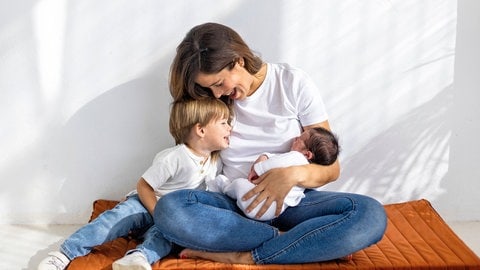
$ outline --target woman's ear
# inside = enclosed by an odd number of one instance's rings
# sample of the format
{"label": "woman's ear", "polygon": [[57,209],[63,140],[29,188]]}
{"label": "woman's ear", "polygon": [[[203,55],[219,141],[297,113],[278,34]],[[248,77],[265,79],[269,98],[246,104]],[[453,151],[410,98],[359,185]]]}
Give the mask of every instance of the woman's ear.
{"label": "woman's ear", "polygon": [[240,57],[237,61],[238,64],[242,67],[244,67],[245,62],[243,57]]}

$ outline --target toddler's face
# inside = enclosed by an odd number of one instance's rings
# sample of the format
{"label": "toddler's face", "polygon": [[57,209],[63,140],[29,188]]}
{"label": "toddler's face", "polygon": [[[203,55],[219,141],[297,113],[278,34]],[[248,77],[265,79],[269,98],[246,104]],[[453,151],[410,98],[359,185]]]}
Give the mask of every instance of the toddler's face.
{"label": "toddler's face", "polygon": [[213,121],[208,124],[203,128],[205,133],[203,140],[207,142],[209,146],[211,151],[222,150],[229,146],[229,138],[231,131],[231,127],[228,123],[228,118],[220,118],[222,119],[217,119]]}

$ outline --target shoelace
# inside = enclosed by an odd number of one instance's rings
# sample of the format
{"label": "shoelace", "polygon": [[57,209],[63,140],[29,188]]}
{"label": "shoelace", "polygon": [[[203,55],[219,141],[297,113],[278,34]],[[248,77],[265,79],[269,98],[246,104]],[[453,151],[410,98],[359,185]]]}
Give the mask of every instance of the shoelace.
{"label": "shoelace", "polygon": [[50,264],[56,267],[56,269],[60,270],[65,269],[65,263],[59,258],[52,256],[52,258],[47,262]]}

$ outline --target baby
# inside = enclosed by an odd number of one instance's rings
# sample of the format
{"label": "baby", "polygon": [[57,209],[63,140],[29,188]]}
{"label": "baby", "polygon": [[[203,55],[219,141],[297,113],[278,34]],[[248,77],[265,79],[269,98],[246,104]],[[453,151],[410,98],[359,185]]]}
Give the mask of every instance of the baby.
{"label": "baby", "polygon": [[[207,187],[209,191],[220,192],[226,194],[232,198],[237,200],[238,207],[244,212],[247,217],[263,221],[275,218],[276,203],[274,201],[265,213],[260,217],[255,216],[264,203],[259,204],[251,211],[247,213],[246,209],[256,197],[253,197],[245,201],[241,199],[243,195],[256,186],[250,181],[257,178],[272,168],[301,165],[312,163],[327,166],[333,164],[336,160],[340,151],[337,138],[334,134],[325,128],[318,127],[310,129],[304,131],[300,136],[295,138],[289,152],[281,154],[262,153],[253,165],[247,179],[241,178],[230,180],[223,175],[219,175],[215,178],[207,182]],[[296,206],[304,196],[304,188],[295,185],[287,195],[283,204],[281,214],[288,207]]]}

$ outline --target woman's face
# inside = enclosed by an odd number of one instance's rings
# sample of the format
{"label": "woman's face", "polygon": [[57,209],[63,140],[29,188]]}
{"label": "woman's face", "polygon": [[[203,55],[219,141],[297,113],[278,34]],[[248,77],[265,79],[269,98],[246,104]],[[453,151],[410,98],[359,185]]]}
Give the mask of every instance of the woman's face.
{"label": "woman's face", "polygon": [[219,98],[222,96],[228,96],[234,100],[239,100],[244,99],[252,94],[257,89],[252,89],[252,86],[254,78],[243,66],[243,61],[239,60],[232,69],[226,68],[217,73],[211,74],[199,73],[195,80],[196,83],[203,87],[210,89],[215,97]]}

